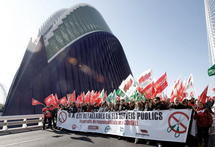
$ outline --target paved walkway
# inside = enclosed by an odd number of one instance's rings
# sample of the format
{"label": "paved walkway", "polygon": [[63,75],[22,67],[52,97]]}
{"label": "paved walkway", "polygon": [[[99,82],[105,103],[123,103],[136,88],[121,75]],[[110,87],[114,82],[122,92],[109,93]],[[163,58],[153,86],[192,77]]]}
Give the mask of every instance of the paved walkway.
{"label": "paved walkway", "polygon": [[153,146],[142,144],[145,142],[141,141],[137,144],[133,144],[134,140],[133,138],[129,138],[118,140],[118,136],[113,136],[98,134],[87,133],[83,133],[79,132],[77,133],[62,131],[57,131],[47,130],[45,131],[41,130],[37,130],[39,131],[34,131],[22,133],[13,134],[0,136],[0,147],[144,147],[153,147]]}

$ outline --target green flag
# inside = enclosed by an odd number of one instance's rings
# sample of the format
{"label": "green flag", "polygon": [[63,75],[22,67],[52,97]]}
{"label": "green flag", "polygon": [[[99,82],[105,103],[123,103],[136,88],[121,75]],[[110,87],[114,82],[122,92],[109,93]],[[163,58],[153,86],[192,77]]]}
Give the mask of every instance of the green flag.
{"label": "green flag", "polygon": [[100,98],[104,99],[104,89],[103,89],[100,94],[99,97]]}
{"label": "green flag", "polygon": [[138,94],[136,90],[131,96],[131,100],[136,101],[138,96]]}
{"label": "green flag", "polygon": [[117,97],[115,89],[112,93],[112,97],[111,102],[115,104],[116,102]]}
{"label": "green flag", "polygon": [[131,101],[131,97],[130,99],[129,97],[125,95],[124,97],[125,101],[126,102],[130,102]]}
{"label": "green flag", "polygon": [[111,103],[112,96],[112,92],[107,96],[106,101],[109,103]]}
{"label": "green flag", "polygon": [[145,97],[136,90],[132,95],[131,98],[132,100],[137,101],[145,100]]}
{"label": "green flag", "polygon": [[215,64],[209,68],[208,71],[208,75],[211,76],[215,75]]}
{"label": "green flag", "polygon": [[125,95],[125,94],[122,90],[118,89],[117,88],[116,94],[117,96],[124,97]]}

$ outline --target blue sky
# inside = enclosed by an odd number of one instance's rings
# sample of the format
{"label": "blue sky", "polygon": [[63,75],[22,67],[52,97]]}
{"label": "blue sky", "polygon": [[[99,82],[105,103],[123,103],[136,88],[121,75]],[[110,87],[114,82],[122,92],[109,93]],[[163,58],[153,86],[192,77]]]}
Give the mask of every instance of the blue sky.
{"label": "blue sky", "polygon": [[[36,37],[38,29],[47,18],[56,11],[62,8],[67,8],[79,3],[86,3],[96,8],[103,16],[113,33],[120,41],[123,47],[134,76],[137,77],[143,72],[149,68],[153,69],[153,75],[156,80],[162,73],[167,72],[170,88],[176,78],[181,77],[182,80],[187,79],[191,72],[194,78],[194,83],[197,93],[201,92],[209,82],[209,78],[207,74],[207,70],[209,65],[207,39],[205,18],[204,9],[204,4],[203,0],[18,0],[8,0],[6,1],[0,1],[0,16],[1,20],[0,29],[0,38],[1,42],[0,55],[0,82],[4,84],[8,91],[14,75],[20,64],[28,43],[30,37]],[[3,101],[0,94],[0,102]],[[210,92],[212,87],[210,87]]]}

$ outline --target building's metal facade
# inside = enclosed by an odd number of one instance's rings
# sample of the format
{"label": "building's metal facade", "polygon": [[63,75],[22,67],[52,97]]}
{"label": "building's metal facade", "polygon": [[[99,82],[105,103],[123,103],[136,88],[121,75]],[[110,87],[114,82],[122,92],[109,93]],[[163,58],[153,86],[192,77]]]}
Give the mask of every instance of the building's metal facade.
{"label": "building's metal facade", "polygon": [[4,115],[32,114],[41,113],[41,106],[31,106],[31,99],[34,98],[42,102],[50,93],[56,94],[60,97],[72,92],[75,90],[77,94],[90,90],[94,90],[98,91],[104,89],[110,92],[118,87],[122,80],[124,80],[131,72],[130,68],[122,47],[118,39],[114,36],[98,11],[92,7],[87,5],[79,5],[70,9],[64,9],[59,11],[49,18],[40,30],[37,41],[35,42],[30,41],[22,62],[15,76],[7,97],[5,106]]}

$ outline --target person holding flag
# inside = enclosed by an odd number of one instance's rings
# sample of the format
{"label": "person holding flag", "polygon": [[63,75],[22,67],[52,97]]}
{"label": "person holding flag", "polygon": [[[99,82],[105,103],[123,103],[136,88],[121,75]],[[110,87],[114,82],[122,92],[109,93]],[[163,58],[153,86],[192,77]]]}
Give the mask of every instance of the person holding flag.
{"label": "person holding flag", "polygon": [[170,108],[177,109],[185,109],[186,107],[180,102],[180,98],[176,97],[175,96],[174,102],[170,107]]}
{"label": "person holding flag", "polygon": [[167,109],[163,103],[161,102],[160,97],[155,97],[154,100],[153,107],[152,105],[153,110],[166,110]]}
{"label": "person holding flag", "polygon": [[108,106],[106,101],[104,101],[98,111],[99,112],[107,112],[107,106]]}
{"label": "person holding flag", "polygon": [[52,130],[52,113],[50,108],[52,105],[51,106],[47,106],[42,109],[43,115],[44,115],[43,122],[43,130],[47,129],[46,128],[46,124],[48,120],[48,128],[51,128]]}
{"label": "person holding flag", "polygon": [[72,102],[71,106],[68,108],[68,112],[73,114],[79,111],[78,110],[78,109],[75,103],[76,102]]}

